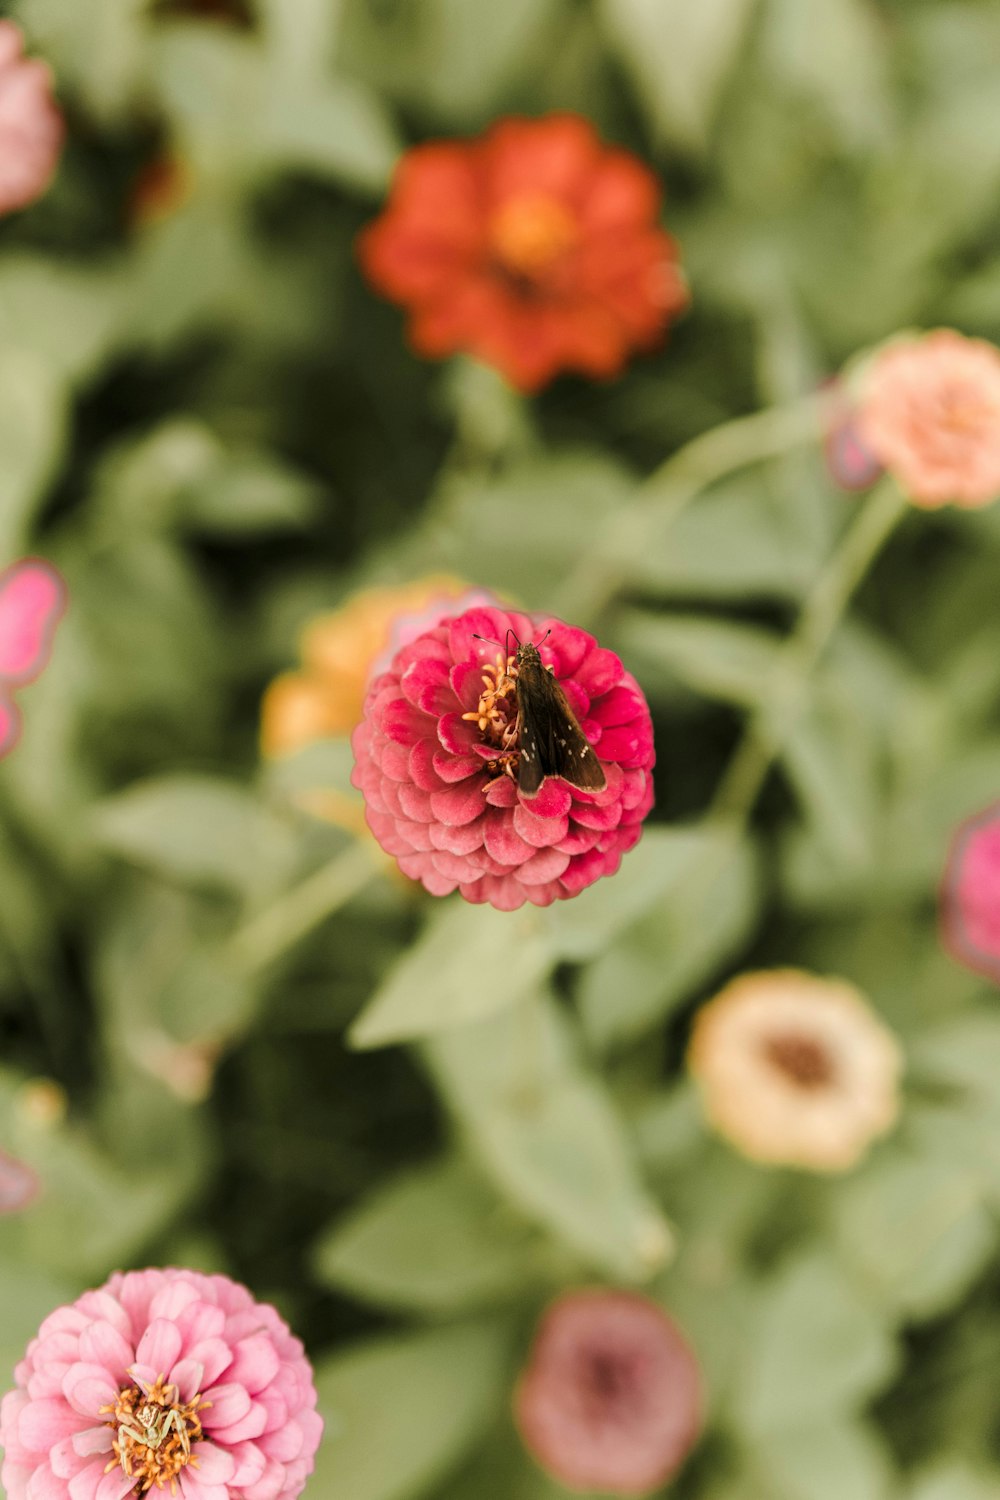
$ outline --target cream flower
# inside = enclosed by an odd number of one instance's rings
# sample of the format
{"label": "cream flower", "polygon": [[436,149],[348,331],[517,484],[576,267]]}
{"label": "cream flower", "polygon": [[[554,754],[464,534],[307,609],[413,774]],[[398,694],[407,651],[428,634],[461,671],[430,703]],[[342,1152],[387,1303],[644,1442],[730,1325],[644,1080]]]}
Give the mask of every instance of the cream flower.
{"label": "cream flower", "polygon": [[757,1161],[831,1172],[847,1170],[860,1160],[874,1138],[890,1130],[899,1112],[898,1081],[902,1065],[899,1045],[851,984],[792,969],[745,974],[730,983],[697,1015],[687,1059],[709,1119],[743,1154]]}

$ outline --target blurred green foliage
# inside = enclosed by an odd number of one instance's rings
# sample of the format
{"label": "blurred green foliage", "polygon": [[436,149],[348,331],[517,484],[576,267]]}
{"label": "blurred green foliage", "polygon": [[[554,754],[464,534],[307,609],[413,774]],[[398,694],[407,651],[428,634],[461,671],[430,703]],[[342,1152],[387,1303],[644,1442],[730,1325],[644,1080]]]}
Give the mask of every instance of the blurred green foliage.
{"label": "blurred green foliage", "polygon": [[[1000,1360],[1000,1022],[991,990],[940,951],[935,888],[956,822],[1000,795],[1000,512],[909,516],[809,677],[806,700],[748,828],[736,839],[700,823],[745,717],[765,710],[779,650],[857,501],[834,489],[815,442],[720,478],[676,519],[649,476],[668,455],[720,422],[807,396],[851,354],[903,326],[945,323],[1000,339],[1000,7],[981,0],[264,0],[250,3],[24,0],[7,8],[53,68],[70,129],[62,169],[46,199],[0,226],[0,551],[52,557],[72,596],[51,669],[25,696],[26,735],[0,772],[0,1147],[32,1165],[45,1189],[29,1212],[0,1220],[0,1350],[5,1374],[47,1310],[122,1265],[176,1262],[229,1271],[281,1306],[316,1358],[329,1431],[309,1493],[319,1500],[554,1500],[563,1492],[519,1454],[508,1397],[537,1309],[557,1288],[601,1278],[645,1285],[687,1329],[707,1376],[709,1431],[676,1490],[698,1500],[979,1500],[1000,1494],[1000,1438],[992,1381]],[[446,568],[543,609],[564,608],[621,653],[649,695],[657,729],[657,812],[618,876],[549,912],[511,915],[413,896],[340,831],[298,810],[296,792],[324,783],[349,796],[349,757],[333,745],[263,769],[257,753],[258,699],[269,677],[292,662],[300,623],[364,585]],[[417,139],[474,132],[502,112],[575,108],[657,168],[693,289],[692,310],[663,349],[608,386],[565,379],[528,405],[469,362],[427,367],[406,350],[401,317],[361,283],[351,241],[379,205],[400,149]],[[692,1010],[737,968],[777,964],[843,974],[861,986],[902,1039],[909,1066],[900,1128],[843,1181],[754,1168],[706,1134],[681,1065]],[[186,163],[187,195],[156,223],[136,223],[136,180],[164,157]],[[39,1077],[65,1089],[67,1110],[39,1107]]]}

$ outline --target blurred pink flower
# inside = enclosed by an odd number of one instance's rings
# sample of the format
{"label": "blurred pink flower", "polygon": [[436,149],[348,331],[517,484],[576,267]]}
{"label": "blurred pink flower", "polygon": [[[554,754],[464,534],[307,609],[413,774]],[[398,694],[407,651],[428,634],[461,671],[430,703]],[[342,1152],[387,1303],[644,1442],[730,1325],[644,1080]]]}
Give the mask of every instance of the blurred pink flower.
{"label": "blurred pink flower", "polygon": [[36,678],[48,661],[55,627],[65,608],[66,596],[61,576],[48,563],[35,559],[25,559],[0,574],[0,759],[13,748],[20,734],[20,714],[13,698],[13,691]]}
{"label": "blurred pink flower", "polygon": [[9,1500],[116,1500],[166,1485],[172,1494],[179,1485],[183,1500],[290,1500],[301,1492],[311,1471],[322,1429],[310,1367],[301,1345],[271,1305],[256,1303],[247,1289],[224,1276],[169,1269],[114,1274],[105,1286],[50,1314],[15,1371],[16,1387],[0,1405],[0,1438],[6,1454],[1,1476]]}
{"label": "blurred pink flower", "polygon": [[40,1188],[40,1182],[34,1171],[24,1163],[0,1150],[0,1216],[18,1213],[30,1205],[38,1195]]}
{"label": "blurred pink flower", "polygon": [[844,383],[839,378],[829,382],[826,388],[827,406],[825,415],[824,454],[829,473],[837,485],[846,490],[859,491],[869,489],[883,472],[883,467],[861,440],[857,412]]}
{"label": "blurred pink flower", "polygon": [[525,1445],[544,1470],[571,1489],[625,1496],[643,1495],[660,1487],[678,1470],[697,1440],[702,1420],[701,1386],[696,1359],[674,1323],[657,1304],[635,1292],[589,1289],[567,1293],[551,1305],[541,1320],[530,1357],[514,1396],[514,1416]]}
{"label": "blurred pink flower", "polygon": [[955,958],[1000,983],[1000,803],[964,823],[956,836],[944,877],[941,906],[942,928],[945,941]]}
{"label": "blurred pink flower", "polygon": [[1000,496],[1000,349],[945,328],[922,335],[900,336],[881,347],[859,373],[857,430],[862,443],[896,479],[903,492],[916,505],[932,508],[952,502],[965,507],[981,507]]}
{"label": "blurred pink flower", "polygon": [[23,35],[12,21],[3,19],[0,23],[0,214],[24,208],[43,194],[53,179],[65,132],[62,117],[53,99],[51,72],[43,61],[23,57]]}
{"label": "blurred pink flower", "polygon": [[[530,616],[493,606],[476,608],[431,627],[397,651],[388,669],[370,682],[362,721],[351,738],[356,760],[352,783],[365,794],[367,823],[383,849],[396,857],[403,871],[438,896],[458,889],[466,899],[506,910],[568,898],[618,868],[622,855],[636,844],[653,799],[652,770],[655,758],[649,711],[639,686],[615,655],[582,630],[546,616]],[[523,643],[536,642],[543,661],[552,670],[604,771],[606,786],[601,792],[584,792],[561,777],[547,775],[532,796],[522,791],[518,779],[520,745],[515,686],[516,664],[496,647],[510,631]]]}

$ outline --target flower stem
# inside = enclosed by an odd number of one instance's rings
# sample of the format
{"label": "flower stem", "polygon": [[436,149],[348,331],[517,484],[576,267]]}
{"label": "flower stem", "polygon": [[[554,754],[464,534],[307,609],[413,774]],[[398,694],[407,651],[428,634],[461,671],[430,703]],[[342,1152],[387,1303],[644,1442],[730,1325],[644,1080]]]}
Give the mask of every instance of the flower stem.
{"label": "flower stem", "polygon": [[730,420],[696,437],[673,454],[644,480],[630,504],[615,511],[570,572],[557,596],[556,613],[575,621],[596,617],[607,606],[627,579],[631,560],[649,547],[706,488],[735,470],[778,456],[817,437],[825,396],[812,394],[792,403]]}
{"label": "flower stem", "polygon": [[235,969],[245,977],[253,977],[340,909],[381,871],[386,863],[372,840],[356,841],[261,911],[236,932],[229,944],[228,956]]}
{"label": "flower stem", "polygon": [[886,478],[876,487],[819,576],[803,606],[796,629],[782,649],[770,681],[766,685],[760,704],[719,783],[708,817],[713,824],[741,825],[749,816],[771,768],[798,719],[809,676],[846,611],[847,606],[909,505],[892,479]]}

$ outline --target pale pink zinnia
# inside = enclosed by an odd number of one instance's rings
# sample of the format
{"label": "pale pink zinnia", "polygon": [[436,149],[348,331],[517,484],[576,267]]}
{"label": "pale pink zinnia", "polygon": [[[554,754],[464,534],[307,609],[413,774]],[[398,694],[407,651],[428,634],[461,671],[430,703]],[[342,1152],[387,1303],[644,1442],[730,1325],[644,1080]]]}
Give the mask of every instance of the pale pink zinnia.
{"label": "pale pink zinnia", "polygon": [[[622,855],[636,844],[653,799],[652,770],[655,758],[650,714],[641,690],[617,657],[584,631],[547,616],[531,616],[493,606],[476,608],[434,626],[398,649],[388,668],[370,681],[362,721],[351,738],[356,760],[352,783],[365,794],[367,822],[382,848],[396,857],[402,870],[436,896],[457,890],[470,901],[512,911],[528,901],[540,906],[573,896],[600,877],[617,871]],[[517,663],[507,652],[508,636],[537,645],[543,665],[551,670],[604,772],[604,790],[588,792],[551,773],[530,796],[519,783],[520,729],[516,693]]]}
{"label": "pale pink zinnia", "polygon": [[54,174],[62,145],[64,132],[62,117],[53,99],[51,73],[46,63],[24,57],[22,33],[12,21],[3,19],[0,23],[0,214],[22,209],[42,195],[49,185]]}
{"label": "pale pink zinnia", "polygon": [[553,1303],[542,1317],[530,1357],[514,1396],[514,1416],[523,1441],[538,1463],[562,1484],[577,1491],[594,1491],[619,1496],[640,1496],[658,1489],[678,1470],[696,1442],[702,1423],[701,1383],[695,1357],[675,1324],[657,1304],[635,1292],[592,1288],[570,1292]]}
{"label": "pale pink zinnia", "polygon": [[946,328],[922,335],[898,337],[881,347],[859,373],[857,381],[858,408],[857,425],[861,442],[893,476],[904,493],[915,505],[932,508],[949,503],[978,508],[1000,497],[1000,350],[986,341],[969,338]]}
{"label": "pale pink zinnia", "polygon": [[48,563],[35,559],[25,559],[0,574],[0,759],[13,748],[20,734],[20,714],[13,697],[15,691],[38,676],[48,661],[55,627],[65,608],[66,594],[60,575]]}
{"label": "pale pink zinnia", "polygon": [[116,1500],[162,1488],[190,1500],[294,1500],[311,1474],[322,1430],[311,1371],[302,1346],[272,1306],[255,1302],[249,1290],[226,1277],[170,1268],[116,1274],[102,1287],[55,1311],[44,1321],[15,1372],[16,1387],[0,1405],[0,1440],[6,1452],[1,1477],[9,1500]]}
{"label": "pale pink zinnia", "polygon": [[946,869],[942,892],[942,929],[946,943],[960,961],[1000,983],[1000,803],[965,823],[957,834]]}

